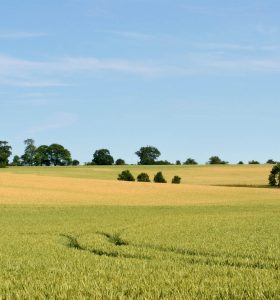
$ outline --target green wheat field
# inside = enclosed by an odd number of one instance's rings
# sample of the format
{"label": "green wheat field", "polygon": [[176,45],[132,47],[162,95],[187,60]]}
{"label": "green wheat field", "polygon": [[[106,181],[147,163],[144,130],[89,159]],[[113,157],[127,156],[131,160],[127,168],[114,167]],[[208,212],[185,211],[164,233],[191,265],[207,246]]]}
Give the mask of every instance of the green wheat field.
{"label": "green wheat field", "polygon": [[[0,299],[280,299],[280,189],[267,187],[267,178],[272,166],[266,165],[219,166],[156,166],[66,167],[16,167],[0,170]],[[135,176],[143,171],[152,176],[158,171],[162,171],[168,181],[176,174],[183,178],[181,185],[129,182],[120,182],[116,180],[118,173],[128,168]]]}

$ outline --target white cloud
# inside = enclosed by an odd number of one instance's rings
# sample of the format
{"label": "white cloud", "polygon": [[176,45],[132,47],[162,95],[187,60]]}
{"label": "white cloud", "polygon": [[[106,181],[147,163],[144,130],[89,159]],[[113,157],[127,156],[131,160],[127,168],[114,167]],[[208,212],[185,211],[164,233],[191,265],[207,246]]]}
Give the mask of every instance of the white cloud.
{"label": "white cloud", "polygon": [[[93,57],[64,57],[59,59],[47,61],[35,61],[15,58],[10,56],[0,55],[0,85],[5,86],[13,86],[29,88],[41,88],[69,86],[65,80],[71,76],[96,74],[103,72],[116,74],[121,73],[147,77],[170,76],[180,76],[196,74],[207,74],[222,70],[229,73],[248,72],[280,72],[280,60],[277,56],[259,55],[259,57],[254,53],[255,58],[239,55],[231,55],[225,49],[241,49],[252,50],[249,46],[234,44],[225,44],[214,43],[197,45],[205,49],[202,51],[196,51],[189,53],[182,59],[178,56],[168,60],[168,65],[160,61],[157,62],[153,61],[137,61],[121,59],[100,59]],[[222,51],[223,47],[225,51]]]}
{"label": "white cloud", "polygon": [[159,75],[164,71],[162,66],[158,66],[153,63],[149,62],[132,61],[123,59],[100,59],[93,57],[66,57],[49,61],[36,61],[21,59],[0,54],[0,85],[16,86],[23,87],[44,87],[63,86],[67,85],[58,79],[65,75],[80,73],[113,72],[125,73],[144,76],[152,76]]}

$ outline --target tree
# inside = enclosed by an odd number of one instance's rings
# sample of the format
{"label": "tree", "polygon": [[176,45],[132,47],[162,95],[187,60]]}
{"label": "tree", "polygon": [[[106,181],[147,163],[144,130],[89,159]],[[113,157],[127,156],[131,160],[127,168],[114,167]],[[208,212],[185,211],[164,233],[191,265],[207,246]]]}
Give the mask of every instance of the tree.
{"label": "tree", "polygon": [[75,159],[75,160],[72,161],[72,165],[75,166],[77,166],[81,163],[79,161]]}
{"label": "tree", "polygon": [[171,165],[172,163],[166,160],[158,160],[160,161],[156,161],[155,160],[154,165]]}
{"label": "tree", "polygon": [[190,158],[189,158],[182,164],[187,165],[197,165],[198,164],[194,159]]}
{"label": "tree", "polygon": [[212,164],[228,164],[228,162],[222,160],[217,156],[213,156],[209,158],[209,162],[207,163]]}
{"label": "tree", "polygon": [[280,163],[276,164],[278,165],[273,166],[273,167],[270,173],[269,178],[269,184],[272,186],[276,186],[280,187]]}
{"label": "tree", "polygon": [[98,151],[97,149],[93,155],[93,159],[92,162],[97,165],[112,165],[114,163],[114,159],[113,158],[110,154],[110,151],[107,149],[99,149]]}
{"label": "tree", "polygon": [[119,158],[119,159],[116,160],[115,164],[118,165],[125,165],[125,161],[124,160]]}
{"label": "tree", "polygon": [[36,149],[35,158],[35,165],[40,166],[50,166],[51,163],[50,158],[50,154],[49,146],[45,145],[41,145]]}
{"label": "tree", "polygon": [[150,182],[150,179],[148,174],[146,173],[140,173],[137,177],[137,181],[140,182]]}
{"label": "tree", "polygon": [[139,157],[140,161],[139,160],[138,164],[143,165],[151,165],[155,164],[155,160],[161,155],[160,151],[155,147],[151,146],[145,146],[147,147],[142,147],[136,152],[134,153]]}
{"label": "tree", "polygon": [[267,164],[276,164],[277,162],[272,159],[268,159],[266,163]]}
{"label": "tree", "polygon": [[11,153],[12,147],[8,145],[8,142],[4,141],[0,141],[0,168],[5,168],[8,164],[9,160],[8,160],[12,153],[12,151]]}
{"label": "tree", "polygon": [[177,176],[174,176],[172,180],[172,184],[180,184],[181,182],[181,177]]}
{"label": "tree", "polygon": [[176,160],[176,165],[181,165],[181,161],[180,160]]}
{"label": "tree", "polygon": [[247,163],[249,164],[261,164],[259,162],[255,160],[252,160]]}
{"label": "tree", "polygon": [[14,166],[22,166],[22,162],[21,158],[17,155],[14,156],[14,157],[11,165]]}
{"label": "tree", "polygon": [[48,147],[48,155],[50,163],[51,164],[55,166],[60,165],[58,166],[70,165],[72,161],[71,156],[71,154],[69,150],[65,149],[62,145],[58,144],[53,144]]}
{"label": "tree", "polygon": [[135,181],[135,178],[134,177],[129,170],[124,170],[126,171],[122,171],[118,176],[118,180],[123,181]]}
{"label": "tree", "polygon": [[35,141],[32,139],[26,139],[24,142],[24,143],[26,146],[24,153],[22,156],[23,164],[31,166],[35,164],[35,158],[36,150]]}
{"label": "tree", "polygon": [[239,165],[243,165],[245,163],[243,161],[239,161],[238,163]]}
{"label": "tree", "polygon": [[162,172],[158,172],[154,177],[154,182],[157,183],[167,183],[167,182],[163,176]]}

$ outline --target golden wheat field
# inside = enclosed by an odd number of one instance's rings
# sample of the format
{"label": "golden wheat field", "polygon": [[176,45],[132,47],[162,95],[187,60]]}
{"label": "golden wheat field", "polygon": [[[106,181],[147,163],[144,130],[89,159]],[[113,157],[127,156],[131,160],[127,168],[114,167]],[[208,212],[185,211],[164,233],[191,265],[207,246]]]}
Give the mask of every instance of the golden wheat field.
{"label": "golden wheat field", "polygon": [[[213,167],[209,166],[203,167],[161,167],[169,181],[174,174],[180,175],[183,179],[183,184],[179,185],[165,184],[120,182],[116,180],[120,167],[102,167],[56,168],[12,168],[0,173],[0,182],[1,204],[91,204],[96,205],[101,204],[110,205],[175,205],[198,204],[210,204],[233,203],[247,201],[256,202],[263,201],[267,202],[277,200],[279,196],[279,190],[258,188],[266,183],[269,166],[258,167],[254,166],[223,166]],[[149,167],[127,166],[135,174],[146,171],[152,176],[159,167]]]}
{"label": "golden wheat field", "polygon": [[[280,299],[280,189],[267,187],[267,179],[271,166],[265,165],[229,166],[178,166],[66,167],[19,167],[0,170],[0,299],[191,299]],[[147,172],[151,177],[160,170],[169,182],[175,174],[183,178],[181,185],[128,182],[121,182],[115,179],[123,169],[129,169],[135,176],[141,172]]]}

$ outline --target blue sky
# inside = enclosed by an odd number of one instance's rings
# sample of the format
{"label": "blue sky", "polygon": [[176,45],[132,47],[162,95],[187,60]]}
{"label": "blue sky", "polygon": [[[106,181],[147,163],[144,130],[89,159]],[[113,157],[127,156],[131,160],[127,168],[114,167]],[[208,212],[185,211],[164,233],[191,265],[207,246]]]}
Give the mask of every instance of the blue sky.
{"label": "blue sky", "polygon": [[71,151],[73,156],[83,162],[91,160],[93,152],[100,148],[108,148],[115,158],[123,158],[130,163],[138,162],[134,153],[142,146],[153,145],[159,148],[162,153],[161,159],[184,161],[187,157],[193,157],[203,164],[213,154],[231,162],[254,160],[266,161],[269,157],[280,160],[279,118],[280,104],[279,80],[280,76],[280,0],[235,0],[230,1],[214,0],[70,0],[2,0],[0,14],[0,139],[9,141],[13,148],[13,154],[22,154],[24,148],[23,139],[34,138],[37,144],[61,143]]}

